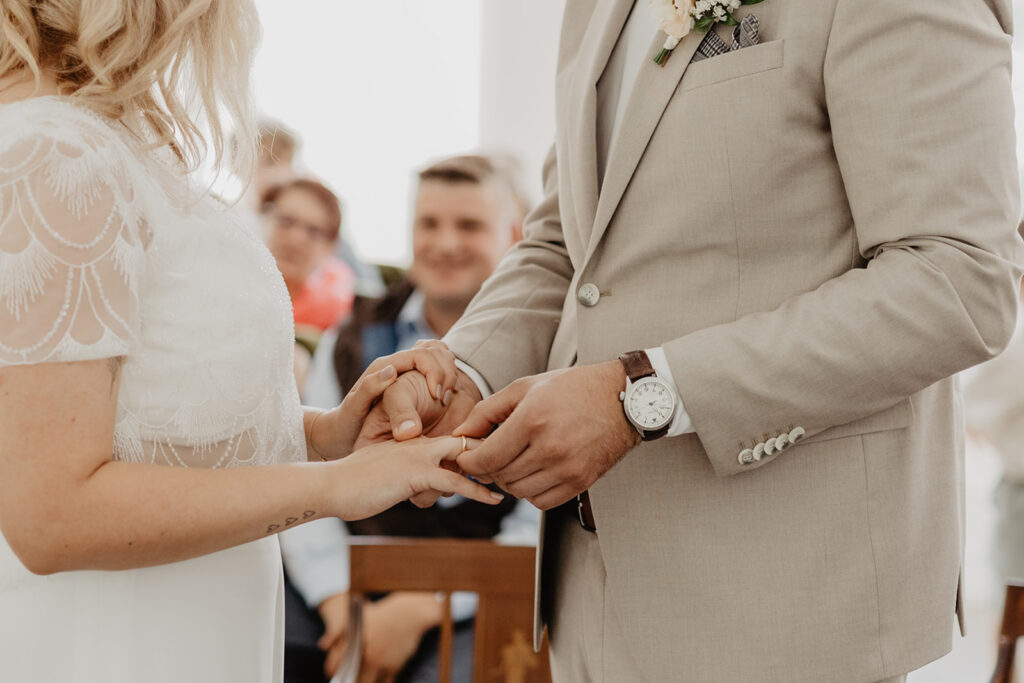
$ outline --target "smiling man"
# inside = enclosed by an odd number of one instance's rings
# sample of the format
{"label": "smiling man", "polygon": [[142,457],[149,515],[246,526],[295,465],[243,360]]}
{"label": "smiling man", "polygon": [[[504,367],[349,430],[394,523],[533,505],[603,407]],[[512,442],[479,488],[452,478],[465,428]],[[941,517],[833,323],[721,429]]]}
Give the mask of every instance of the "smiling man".
{"label": "smiling man", "polygon": [[[305,391],[335,405],[368,364],[378,357],[411,346],[419,339],[439,338],[446,334],[499,263],[506,251],[522,237],[523,205],[511,176],[495,161],[484,156],[466,155],[442,159],[419,172],[414,204],[412,234],[413,258],[407,278],[392,285],[384,297],[377,299],[358,299],[351,320],[338,331],[337,341],[327,336],[316,365]],[[332,348],[333,364],[326,357]]]}
{"label": "smiling man", "polygon": [[443,336],[461,315],[484,282],[494,270],[509,247],[521,238],[523,212],[513,186],[488,158],[480,156],[460,156],[436,163],[419,173],[419,185],[414,205],[413,256],[410,278],[422,296],[423,318],[436,337]]}
{"label": "smiling man", "polygon": [[[382,299],[357,298],[351,319],[335,334],[328,331],[320,345],[303,395],[310,405],[336,406],[363,371],[377,357],[412,347],[417,340],[443,337],[460,316],[506,252],[520,238],[524,208],[508,171],[486,156],[459,156],[438,161],[419,173],[412,229],[413,259],[408,278],[394,284]],[[320,669],[329,676],[335,672],[347,645],[345,630],[348,608],[346,579],[347,559],[346,533],[430,537],[501,538],[508,542],[534,542],[538,512],[524,501],[518,504],[511,497],[493,509],[455,496],[426,511],[407,502],[375,517],[343,526],[338,520],[323,520],[300,534],[287,534],[282,543],[288,580],[286,683],[322,681]],[[436,641],[432,629],[441,621],[441,606],[432,594],[394,593],[365,607],[363,674],[372,680],[402,672],[403,680],[436,680]],[[471,670],[473,597],[456,595],[453,609],[456,619],[454,680],[468,680]]]}

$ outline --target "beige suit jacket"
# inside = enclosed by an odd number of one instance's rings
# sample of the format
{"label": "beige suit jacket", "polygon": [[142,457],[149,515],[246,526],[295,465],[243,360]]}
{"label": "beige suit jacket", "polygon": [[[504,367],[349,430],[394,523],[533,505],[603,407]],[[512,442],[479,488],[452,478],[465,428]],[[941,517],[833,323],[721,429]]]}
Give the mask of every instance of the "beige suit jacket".
{"label": "beige suit jacket", "polygon": [[[557,139],[545,168],[546,198],[528,221],[527,238],[509,254],[445,341],[497,390],[521,376],[560,367],[606,361],[627,350],[663,345],[695,433],[641,445],[598,481],[591,493],[610,592],[635,657],[652,681],[873,681],[914,669],[950,650],[962,557],[962,433],[953,373],[997,354],[1013,332],[1020,252],[1015,230],[1019,209],[1010,74],[1010,0],[768,0],[739,10],[759,17],[762,44],[689,65],[702,35],[686,36],[663,68],[649,60],[641,67],[599,192],[595,148],[595,87],[631,8],[628,0],[567,0],[557,70]],[[800,443],[746,466],[738,453],[797,426],[807,434]],[[577,297],[587,282],[599,287],[600,300],[588,308]],[[651,36],[652,60],[664,36]]]}

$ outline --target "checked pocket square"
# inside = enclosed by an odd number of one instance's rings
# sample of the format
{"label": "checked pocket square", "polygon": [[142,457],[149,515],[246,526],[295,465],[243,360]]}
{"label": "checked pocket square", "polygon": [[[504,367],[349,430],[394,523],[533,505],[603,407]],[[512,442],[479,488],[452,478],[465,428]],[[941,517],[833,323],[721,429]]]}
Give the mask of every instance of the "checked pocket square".
{"label": "checked pocket square", "polygon": [[738,25],[734,27],[732,45],[728,45],[712,30],[707,33],[694,54],[691,63],[700,61],[757,44],[759,44],[758,21],[755,15],[747,15]]}

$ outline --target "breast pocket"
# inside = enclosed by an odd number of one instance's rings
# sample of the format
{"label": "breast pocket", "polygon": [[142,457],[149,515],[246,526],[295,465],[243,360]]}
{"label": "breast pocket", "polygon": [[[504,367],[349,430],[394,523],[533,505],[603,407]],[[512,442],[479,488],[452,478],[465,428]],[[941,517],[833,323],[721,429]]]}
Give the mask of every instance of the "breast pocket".
{"label": "breast pocket", "polygon": [[687,68],[679,86],[681,92],[731,80],[779,68],[784,65],[784,40],[778,40],[740,49],[690,64]]}

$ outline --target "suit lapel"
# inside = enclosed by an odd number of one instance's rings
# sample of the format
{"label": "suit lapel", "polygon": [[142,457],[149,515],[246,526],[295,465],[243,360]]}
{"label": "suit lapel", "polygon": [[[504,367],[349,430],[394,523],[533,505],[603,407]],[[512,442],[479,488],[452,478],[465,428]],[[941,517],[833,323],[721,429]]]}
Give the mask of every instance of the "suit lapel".
{"label": "suit lapel", "polygon": [[631,0],[598,0],[581,45],[578,63],[573,80],[570,104],[568,133],[570,168],[570,176],[573,187],[574,208],[584,245],[593,226],[598,200],[597,145],[596,138],[597,94],[596,85],[603,72],[633,5]]}
{"label": "suit lapel", "polygon": [[690,61],[704,37],[702,33],[692,32],[681,41],[665,65],[660,67],[652,61],[664,42],[664,35],[659,32],[654,38],[632,88],[618,133],[609,151],[607,168],[597,205],[592,233],[589,237],[584,267],[594,253],[615,212],[658,123]]}

